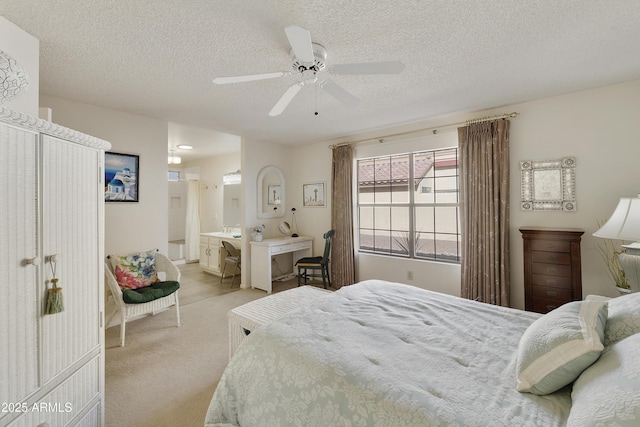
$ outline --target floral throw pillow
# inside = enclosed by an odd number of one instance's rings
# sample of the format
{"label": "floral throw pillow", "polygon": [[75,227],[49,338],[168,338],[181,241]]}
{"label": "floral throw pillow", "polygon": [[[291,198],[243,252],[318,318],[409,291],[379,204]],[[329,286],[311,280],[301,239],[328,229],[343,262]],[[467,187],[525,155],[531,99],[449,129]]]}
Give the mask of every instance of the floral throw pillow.
{"label": "floral throw pillow", "polygon": [[111,256],[110,259],[118,283],[121,288],[135,289],[148,286],[158,281],[158,278],[155,266],[155,251],[139,253],[120,256]]}

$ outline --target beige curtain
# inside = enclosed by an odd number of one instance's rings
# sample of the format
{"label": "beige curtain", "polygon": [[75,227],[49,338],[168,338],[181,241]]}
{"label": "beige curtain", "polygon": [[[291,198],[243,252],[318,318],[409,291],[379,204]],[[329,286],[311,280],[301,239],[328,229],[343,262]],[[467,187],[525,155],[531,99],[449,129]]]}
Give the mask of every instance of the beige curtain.
{"label": "beige curtain", "polygon": [[460,156],[461,231],[462,235],[461,254],[461,297],[503,306],[509,306],[510,302],[509,220],[509,132],[510,123],[507,119],[472,124],[458,129]]}
{"label": "beige curtain", "polygon": [[332,173],[332,198],[331,227],[335,232],[332,242],[330,264],[332,286],[337,289],[343,286],[352,285],[355,281],[353,230],[352,172],[353,166],[353,151],[351,146],[346,145],[333,148]]}

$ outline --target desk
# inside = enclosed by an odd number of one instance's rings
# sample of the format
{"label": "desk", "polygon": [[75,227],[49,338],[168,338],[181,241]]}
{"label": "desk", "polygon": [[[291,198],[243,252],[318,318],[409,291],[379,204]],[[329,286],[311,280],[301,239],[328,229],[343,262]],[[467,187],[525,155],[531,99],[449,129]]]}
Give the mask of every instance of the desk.
{"label": "desk", "polygon": [[287,253],[293,253],[293,265],[300,258],[312,256],[312,244],[313,238],[309,237],[281,238],[265,239],[261,242],[251,241],[251,287],[265,290],[269,295],[272,291],[272,256]]}

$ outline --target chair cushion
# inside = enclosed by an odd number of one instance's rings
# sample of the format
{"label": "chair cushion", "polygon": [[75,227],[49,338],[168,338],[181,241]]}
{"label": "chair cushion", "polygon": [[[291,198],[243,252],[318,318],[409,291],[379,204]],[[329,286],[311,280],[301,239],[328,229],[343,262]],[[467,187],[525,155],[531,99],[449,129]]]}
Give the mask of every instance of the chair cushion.
{"label": "chair cushion", "polygon": [[123,299],[126,304],[139,304],[149,302],[169,295],[175,292],[180,286],[178,281],[164,281],[154,283],[148,286],[134,289],[123,289]]}
{"label": "chair cushion", "polygon": [[319,265],[322,263],[323,257],[319,256],[315,256],[317,257],[306,257],[299,259],[296,263],[296,265],[302,265],[302,266],[311,264],[312,265]]}
{"label": "chair cushion", "polygon": [[158,281],[155,263],[155,256],[156,250],[145,252],[120,256],[116,255],[109,256],[110,261],[119,286],[123,289],[134,289],[148,286]]}

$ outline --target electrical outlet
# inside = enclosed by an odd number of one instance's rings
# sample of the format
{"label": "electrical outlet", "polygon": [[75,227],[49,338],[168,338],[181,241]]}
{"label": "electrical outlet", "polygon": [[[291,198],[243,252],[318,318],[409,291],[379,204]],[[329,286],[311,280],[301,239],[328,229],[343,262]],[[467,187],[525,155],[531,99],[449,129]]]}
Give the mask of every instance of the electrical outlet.
{"label": "electrical outlet", "polygon": [[413,280],[414,278],[413,273],[414,272],[409,270],[408,272],[407,270],[407,280]]}

